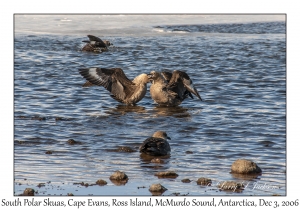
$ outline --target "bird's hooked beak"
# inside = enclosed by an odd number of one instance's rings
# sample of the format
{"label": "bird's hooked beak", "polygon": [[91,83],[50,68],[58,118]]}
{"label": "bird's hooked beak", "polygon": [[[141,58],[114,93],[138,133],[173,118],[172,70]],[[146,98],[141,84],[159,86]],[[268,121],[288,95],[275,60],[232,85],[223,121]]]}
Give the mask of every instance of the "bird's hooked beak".
{"label": "bird's hooked beak", "polygon": [[90,41],[86,40],[81,41],[85,43],[90,43]]}

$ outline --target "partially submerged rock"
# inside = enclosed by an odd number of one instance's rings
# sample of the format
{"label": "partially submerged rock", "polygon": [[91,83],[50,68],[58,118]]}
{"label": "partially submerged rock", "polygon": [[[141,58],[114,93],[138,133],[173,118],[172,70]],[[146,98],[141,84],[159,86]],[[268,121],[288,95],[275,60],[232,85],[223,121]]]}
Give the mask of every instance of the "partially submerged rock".
{"label": "partially submerged rock", "polygon": [[78,142],[73,139],[70,139],[66,142],[71,145],[78,144]]}
{"label": "partially submerged rock", "polygon": [[45,187],[45,183],[40,183],[36,186],[40,188],[41,187]]}
{"label": "partially submerged rock", "polygon": [[23,193],[24,196],[34,196],[35,190],[31,188],[26,188]]}
{"label": "partially submerged rock", "polygon": [[159,158],[153,158],[152,160],[151,158],[151,163],[160,163],[161,164],[165,162],[161,159]]}
{"label": "partially submerged rock", "polygon": [[197,185],[203,185],[210,186],[212,182],[211,179],[202,177],[197,180]]}
{"label": "partially submerged rock", "polygon": [[186,183],[190,183],[192,181],[190,179],[186,178],[187,179],[182,179],[181,182]]}
{"label": "partially submerged rock", "polygon": [[115,173],[110,176],[110,179],[112,183],[118,186],[123,185],[125,185],[127,183],[128,179],[128,177],[124,172],[116,171]]}
{"label": "partially submerged rock", "polygon": [[108,183],[104,180],[100,179],[96,181],[96,184],[102,186],[106,185]]}
{"label": "partially submerged rock", "polygon": [[175,178],[179,175],[173,171],[165,171],[163,172],[159,172],[155,173],[155,176],[158,176],[158,178]]}
{"label": "partially submerged rock", "polygon": [[120,171],[117,171],[110,176],[110,180],[123,180],[128,179],[128,177],[125,173]]}
{"label": "partially submerged rock", "polygon": [[231,172],[233,173],[244,174],[249,174],[260,173],[263,171],[257,165],[257,164],[252,161],[243,159],[238,159],[232,164],[231,168]]}
{"label": "partially submerged rock", "polygon": [[166,188],[160,184],[152,184],[149,189],[149,191],[153,194],[151,195],[156,195],[158,196],[165,192],[167,189],[168,188]]}

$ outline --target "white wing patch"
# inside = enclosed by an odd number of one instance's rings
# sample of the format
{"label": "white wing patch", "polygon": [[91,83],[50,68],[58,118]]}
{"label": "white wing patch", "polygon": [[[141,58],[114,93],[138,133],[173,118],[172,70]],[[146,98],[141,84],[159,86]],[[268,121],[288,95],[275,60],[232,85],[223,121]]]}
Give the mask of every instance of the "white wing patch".
{"label": "white wing patch", "polygon": [[97,71],[97,68],[90,68],[89,71],[89,73],[92,77],[102,80],[97,73],[96,69]]}

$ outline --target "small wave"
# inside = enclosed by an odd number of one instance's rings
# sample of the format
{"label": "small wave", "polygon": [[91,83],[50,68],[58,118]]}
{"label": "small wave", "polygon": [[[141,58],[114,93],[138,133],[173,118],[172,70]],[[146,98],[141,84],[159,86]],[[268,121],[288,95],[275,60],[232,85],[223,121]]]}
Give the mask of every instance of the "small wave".
{"label": "small wave", "polygon": [[154,28],[153,31],[161,33],[165,33],[166,31],[163,29],[158,28]]}
{"label": "small wave", "polygon": [[215,33],[224,33],[247,34],[285,34],[286,32],[286,26],[285,22],[281,21],[277,21],[279,22],[267,22],[245,23],[228,23],[216,24],[182,25],[172,25],[154,26],[155,29],[161,31],[167,32],[186,33],[196,32]]}

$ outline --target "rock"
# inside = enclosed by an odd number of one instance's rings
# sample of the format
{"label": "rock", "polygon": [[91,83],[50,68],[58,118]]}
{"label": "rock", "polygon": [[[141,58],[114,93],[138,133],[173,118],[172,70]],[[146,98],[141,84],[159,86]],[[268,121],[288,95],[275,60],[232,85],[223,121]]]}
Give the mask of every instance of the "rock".
{"label": "rock", "polygon": [[233,181],[224,181],[220,183],[216,186],[221,190],[227,191],[238,192],[242,192],[240,191],[244,190],[244,185],[241,183],[240,183]]}
{"label": "rock", "polygon": [[24,196],[34,196],[35,190],[31,188],[26,188],[23,193]]}
{"label": "rock", "polygon": [[42,117],[37,116],[30,118],[33,120],[40,120],[38,121],[46,120],[46,117]]}
{"label": "rock", "polygon": [[45,187],[45,183],[40,183],[36,186],[40,188],[41,187]]}
{"label": "rock", "polygon": [[68,193],[67,196],[74,196],[74,194],[70,193]]}
{"label": "rock", "polygon": [[115,173],[110,176],[110,180],[124,180],[128,179],[128,177],[124,172],[116,171]]}
{"label": "rock", "polygon": [[67,142],[68,144],[73,145],[77,143],[79,143],[73,139],[69,139]]}
{"label": "rock", "polygon": [[206,178],[202,177],[197,180],[197,185],[203,185],[210,186],[212,182],[211,179]]}
{"label": "rock", "polygon": [[151,158],[151,163],[160,163],[161,164],[165,162],[161,159],[159,158],[153,158],[152,160]]}
{"label": "rock", "polygon": [[150,192],[163,192],[167,190],[167,188],[166,188],[160,184],[152,184],[149,189]]}
{"label": "rock", "polygon": [[96,184],[102,186],[106,185],[108,183],[104,180],[100,179],[96,181]]}
{"label": "rock", "polygon": [[186,183],[190,183],[192,181],[189,179],[182,179],[181,182]]}
{"label": "rock", "polygon": [[261,173],[262,171],[257,165],[257,164],[249,160],[242,159],[238,159],[233,163],[231,167],[231,171],[232,173],[245,174]]}
{"label": "rock", "polygon": [[155,173],[155,176],[158,176],[160,178],[175,178],[179,175],[177,174],[173,171],[166,171],[164,172],[159,172]]}
{"label": "rock", "polygon": [[50,151],[46,151],[45,154],[52,154],[54,152]]}

